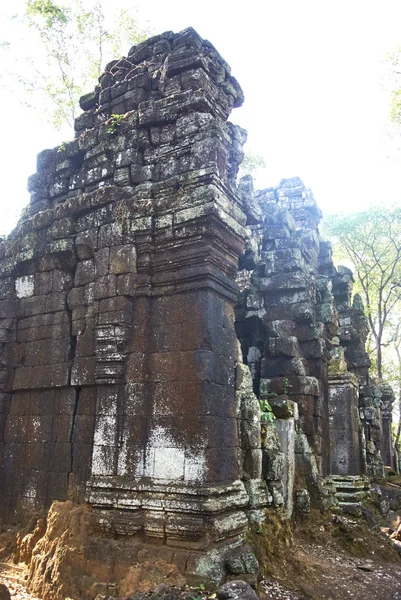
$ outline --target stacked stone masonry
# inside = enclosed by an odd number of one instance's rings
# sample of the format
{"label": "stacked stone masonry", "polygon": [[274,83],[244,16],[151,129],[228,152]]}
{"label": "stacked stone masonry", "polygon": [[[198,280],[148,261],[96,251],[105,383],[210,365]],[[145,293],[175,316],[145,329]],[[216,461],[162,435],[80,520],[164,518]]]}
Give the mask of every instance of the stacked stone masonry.
{"label": "stacked stone masonry", "polygon": [[[290,516],[294,497],[303,498],[302,485],[316,499],[323,497],[322,478],[331,474],[377,474],[391,458],[391,390],[374,386],[368,376],[369,361],[365,352],[366,322],[359,298],[351,304],[352,274],[344,268],[334,269],[329,244],[321,240],[317,227],[321,216],[312,195],[299,179],[285,180],[276,188],[255,193],[249,177],[236,182],[246,132],[226,121],[232,109],[243,104],[242,90],[215,48],[190,28],[178,34],[163,33],[131,49],[127,57],[109,64],[94,92],[81,98],[82,114],[75,120],[76,139],[38,155],[37,172],[28,179],[31,201],[15,230],[0,246],[0,517],[9,522],[22,519],[28,509],[46,510],[54,500],[88,501],[95,509],[102,530],[119,535],[139,533],[172,546],[208,550],[215,547],[240,548],[248,523],[259,522],[267,505],[284,505]],[[275,426],[260,423],[259,400],[269,400],[277,419]]]}
{"label": "stacked stone masonry", "polygon": [[[332,475],[383,475],[383,458],[386,465],[393,466],[393,451],[391,437],[391,413],[394,396],[390,386],[378,386],[369,377],[370,362],[365,348],[368,326],[361,299],[357,293],[352,297],[353,277],[351,271],[345,267],[334,268],[330,243],[321,239],[318,228],[321,214],[311,193],[298,178],[283,181],[275,188],[254,192],[250,178],[244,178],[239,185],[243,199],[262,210],[250,225],[251,235],[240,261],[240,270],[237,279],[241,290],[236,309],[236,327],[246,363],[250,366],[256,396],[270,400],[275,413],[280,416],[283,404],[295,403],[299,417],[296,426],[295,452],[296,472],[305,474],[310,486],[311,473],[316,470],[321,477]],[[300,441],[305,436],[314,457],[305,470],[305,445]]]}

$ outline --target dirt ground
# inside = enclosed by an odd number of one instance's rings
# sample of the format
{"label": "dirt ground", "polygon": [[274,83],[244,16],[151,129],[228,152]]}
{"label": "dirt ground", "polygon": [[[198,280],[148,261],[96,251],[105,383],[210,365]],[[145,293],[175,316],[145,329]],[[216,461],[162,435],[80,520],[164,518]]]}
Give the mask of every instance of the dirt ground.
{"label": "dirt ground", "polygon": [[[293,543],[276,575],[262,582],[266,600],[344,600],[351,598],[358,600],[401,600],[401,558],[392,547],[388,537],[381,532],[380,524],[358,520],[351,517],[337,516],[331,521],[315,525],[307,524],[295,527]],[[387,525],[395,525],[401,513],[391,515]]]}
{"label": "dirt ground", "polygon": [[6,585],[9,590],[12,600],[38,600],[28,592],[25,585],[25,580],[27,573],[27,569],[26,567],[14,565],[6,563],[0,563],[0,583]]}
{"label": "dirt ground", "polygon": [[344,552],[330,547],[307,543],[296,548],[295,555],[300,564],[304,565],[304,571],[291,581],[291,587],[295,588],[297,593],[288,589],[288,579],[268,580],[261,583],[266,595],[265,598],[271,600],[297,600],[301,598],[317,600],[342,600],[350,598],[361,600],[401,600],[401,561],[397,564],[393,564],[380,560],[376,560],[374,556],[370,559],[359,559],[348,555]]}

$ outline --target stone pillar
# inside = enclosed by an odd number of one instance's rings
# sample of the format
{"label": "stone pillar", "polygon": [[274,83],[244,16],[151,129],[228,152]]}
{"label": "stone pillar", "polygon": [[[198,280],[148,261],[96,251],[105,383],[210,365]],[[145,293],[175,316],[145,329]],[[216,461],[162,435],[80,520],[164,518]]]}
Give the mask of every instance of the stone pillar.
{"label": "stone pillar", "polygon": [[284,502],[284,506],[287,518],[291,518],[293,511],[294,498],[295,464],[295,427],[297,416],[297,405],[293,403],[295,415],[285,419],[278,418],[275,422],[275,426],[280,442],[282,451],[284,455],[282,481]]}
{"label": "stone pillar", "polygon": [[332,275],[333,291],[336,306],[339,316],[339,328],[338,335],[340,343],[344,350],[344,355],[348,370],[357,376],[359,387],[359,411],[362,449],[361,458],[361,464],[362,472],[370,476],[383,476],[383,464],[381,452],[382,430],[380,410],[380,402],[381,392],[369,376],[370,360],[365,347],[369,328],[361,297],[357,294],[352,295],[354,278],[352,272],[347,267],[339,266]]}
{"label": "stone pillar", "polygon": [[362,455],[358,409],[358,380],[354,374],[347,372],[343,348],[336,346],[331,352],[331,359],[329,363],[329,406],[331,473],[335,475],[362,475]]}
{"label": "stone pillar", "polygon": [[[213,543],[238,542],[248,521],[250,498],[242,478],[244,442],[239,439],[236,385],[237,342],[234,328],[235,278],[246,235],[244,207],[235,183],[246,133],[226,121],[233,107],[242,105],[243,94],[229,67],[213,47],[190,28],[178,34],[166,33],[148,40],[131,49],[127,57],[109,64],[94,91],[81,98],[82,114],[75,120],[76,140],[38,155],[38,172],[30,178],[31,204],[10,239],[0,246],[0,301],[3,305],[0,342],[10,374],[1,391],[13,393],[0,398],[0,447],[5,458],[0,476],[1,496],[7,495],[14,509],[22,496],[31,507],[43,510],[55,499],[87,499],[94,507],[103,529],[121,534],[141,533],[162,543],[210,548]],[[267,503],[261,478],[260,439],[253,433],[246,449],[252,456],[252,510],[255,515]],[[251,400],[242,418],[259,428],[259,404]],[[6,313],[7,293],[13,304]]]}
{"label": "stone pillar", "polygon": [[[237,280],[241,291],[236,308],[236,330],[241,343],[244,358],[252,373],[254,393],[261,399],[269,401],[278,417],[276,424],[282,447],[269,436],[264,441],[264,473],[275,504],[285,503],[287,514],[291,514],[294,479],[296,487],[307,486],[315,506],[322,506],[321,476],[330,474],[327,358],[332,338],[338,333],[337,315],[332,294],[330,276],[334,270],[331,257],[327,257],[331,268],[326,270],[321,267],[324,259],[318,227],[321,215],[311,192],[299,178],[284,180],[276,187],[254,192],[249,178],[243,178],[239,186],[252,235],[240,260],[240,269]],[[292,419],[281,422],[282,406],[288,402],[295,403],[298,416],[296,425]],[[293,478],[294,469],[297,475]]]}
{"label": "stone pillar", "polygon": [[[88,484],[88,499],[100,513],[103,526],[122,534],[143,530],[147,537],[164,539],[208,542],[237,534],[245,527],[248,498],[240,478],[235,396],[236,341],[233,308],[236,297],[235,277],[238,259],[243,247],[245,219],[232,177],[237,167],[232,151],[240,151],[241,131],[224,122],[233,104],[241,103],[241,91],[235,80],[227,74],[222,59],[191,29],[179,36],[163,39],[164,51],[158,87],[160,98],[155,100],[145,98],[130,125],[131,148],[116,153],[118,171],[130,171],[131,180],[137,184],[130,197],[113,210],[118,217],[111,227],[124,229],[125,219],[132,235],[132,246],[117,239],[110,249],[108,278],[117,276],[117,293],[103,302],[105,314],[95,331],[95,376],[97,404],[91,479]],[[131,273],[119,267],[129,256],[132,263]],[[74,363],[78,374],[75,383],[80,384],[80,366]],[[138,163],[137,153],[143,154],[143,166]]]}
{"label": "stone pillar", "polygon": [[381,401],[382,406],[381,410],[382,422],[382,457],[384,466],[395,468],[394,444],[392,434],[392,409],[395,398],[394,393],[390,385],[382,384],[380,387],[382,392]]}

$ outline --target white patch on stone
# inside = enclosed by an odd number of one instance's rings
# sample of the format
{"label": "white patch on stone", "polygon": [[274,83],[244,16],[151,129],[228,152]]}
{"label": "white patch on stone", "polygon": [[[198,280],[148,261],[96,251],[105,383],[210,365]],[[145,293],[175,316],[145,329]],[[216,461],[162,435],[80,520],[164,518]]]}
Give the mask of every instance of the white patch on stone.
{"label": "white patch on stone", "polygon": [[33,417],[31,422],[32,428],[32,442],[38,442],[38,436],[37,438],[40,428],[41,424],[40,419],[36,417],[37,418]]}
{"label": "white patch on stone", "polygon": [[94,434],[94,444],[101,446],[115,446],[116,422],[116,418],[112,415],[107,415],[99,415],[97,421]]}
{"label": "white patch on stone", "polygon": [[132,414],[140,414],[143,401],[143,384],[129,382],[131,383],[126,384],[125,388],[124,409]]}
{"label": "white patch on stone", "polygon": [[25,493],[25,497],[31,499],[35,499],[36,497],[36,491],[35,486],[31,483],[30,483],[26,486]]}
{"label": "white patch on stone", "polygon": [[142,449],[139,454],[139,458],[134,475],[134,476],[139,478],[143,476],[144,476],[144,453]]}
{"label": "white patch on stone", "polygon": [[156,426],[150,435],[146,450],[145,472],[151,477],[158,479],[170,479],[175,480],[184,478],[185,451],[183,446],[179,447],[171,434],[163,426]]}
{"label": "white patch on stone", "polygon": [[15,284],[15,291],[18,298],[25,298],[30,297],[34,295],[34,275],[26,275],[28,276],[23,276],[16,279]]}
{"label": "white patch on stone", "polygon": [[173,447],[177,446],[174,439],[171,434],[167,429],[163,427],[158,425],[150,432],[148,446],[153,447]]}
{"label": "white patch on stone", "polygon": [[173,448],[155,448],[153,477],[159,479],[170,479],[175,480],[184,478],[184,472],[185,454],[183,449],[171,447]]}
{"label": "white patch on stone", "polygon": [[143,476],[148,477],[153,477],[154,467],[154,463],[155,449],[148,444],[145,450],[144,457],[144,463]]}
{"label": "white patch on stone", "polygon": [[114,475],[114,456],[115,448],[107,446],[99,446],[95,445],[93,448],[92,459],[92,475]]}
{"label": "white patch on stone", "polygon": [[181,480],[187,482],[196,483],[203,482],[206,469],[206,460],[203,447],[193,448],[187,448],[182,444],[178,443],[174,436],[162,426],[156,426],[150,435],[145,454],[144,476],[151,477],[158,479]]}
{"label": "white patch on stone", "polygon": [[186,453],[185,461],[184,474],[184,481],[187,483],[202,483],[204,480],[206,469],[206,460],[205,453],[203,448],[199,448]]}
{"label": "white patch on stone", "polygon": [[117,475],[122,476],[128,475],[137,478],[144,476],[143,461],[143,451],[129,446],[126,439],[124,438],[119,449],[117,464]]}
{"label": "white patch on stone", "polygon": [[118,459],[117,464],[117,475],[122,476],[126,475],[128,471],[127,467],[128,463],[128,449],[126,441],[127,440],[123,440],[122,446],[119,449]]}

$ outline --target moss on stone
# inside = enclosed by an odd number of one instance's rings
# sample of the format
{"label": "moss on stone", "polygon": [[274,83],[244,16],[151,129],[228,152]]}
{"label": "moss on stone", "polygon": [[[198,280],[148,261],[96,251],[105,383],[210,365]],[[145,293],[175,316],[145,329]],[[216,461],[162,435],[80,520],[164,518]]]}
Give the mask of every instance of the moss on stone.
{"label": "moss on stone", "polygon": [[246,542],[253,550],[259,562],[261,573],[264,577],[275,574],[285,561],[285,557],[293,541],[292,527],[291,522],[282,515],[280,511],[276,510],[266,510],[266,519],[262,524],[252,526],[248,531],[246,538]]}

